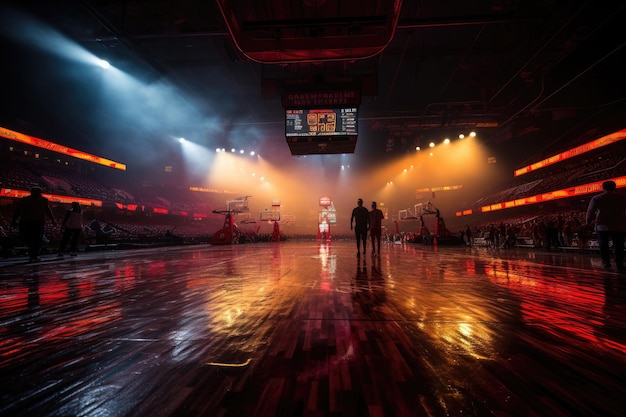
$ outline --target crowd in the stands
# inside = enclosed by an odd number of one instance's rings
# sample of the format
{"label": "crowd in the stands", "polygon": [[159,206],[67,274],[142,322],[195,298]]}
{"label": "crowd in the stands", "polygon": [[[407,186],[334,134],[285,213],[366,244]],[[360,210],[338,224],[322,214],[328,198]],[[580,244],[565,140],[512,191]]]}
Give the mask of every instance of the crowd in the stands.
{"label": "crowd in the stands", "polygon": [[[143,244],[176,244],[209,242],[213,233],[222,226],[223,215],[211,215],[212,210],[224,204],[224,196],[200,195],[184,188],[127,183],[101,174],[110,168],[97,167],[88,162],[72,163],[42,157],[33,150],[19,150],[3,145],[0,168],[0,188],[28,191],[33,184],[42,187],[45,193],[102,201],[102,207],[85,207],[85,225],[81,241],[85,245],[107,245],[121,242]],[[482,220],[449,232],[456,237],[455,242],[492,248],[501,248],[525,246],[549,249],[564,248],[588,249],[596,247],[594,232],[585,222],[583,210],[578,199],[576,209],[566,203],[549,206],[550,212],[538,213],[536,209],[527,211],[527,215],[513,215],[495,220]],[[626,171],[626,140],[562,162],[557,165],[511,179],[505,186],[490,192],[473,202],[474,207],[512,200],[623,175]],[[0,198],[0,244],[6,257],[10,249],[19,246],[17,232],[9,227],[14,198]],[[236,231],[240,242],[271,240],[271,233],[246,229]],[[396,242],[424,242],[419,230],[406,233],[387,233],[386,240]],[[60,240],[61,228],[49,228],[44,239],[51,245]],[[61,219],[66,208],[62,203],[52,207],[56,217]],[[161,215],[145,208],[166,210],[169,214]],[[315,239],[315,234],[292,238]],[[200,218],[194,218],[194,213],[204,213]],[[94,221],[100,223],[99,227],[94,226]]]}

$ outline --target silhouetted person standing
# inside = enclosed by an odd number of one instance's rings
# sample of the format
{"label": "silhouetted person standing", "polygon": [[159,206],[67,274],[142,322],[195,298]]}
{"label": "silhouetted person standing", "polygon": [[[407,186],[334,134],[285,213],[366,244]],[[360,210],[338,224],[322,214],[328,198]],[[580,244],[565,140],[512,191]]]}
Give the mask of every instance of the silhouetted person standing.
{"label": "silhouetted person standing", "polygon": [[66,213],[61,226],[63,232],[62,235],[62,239],[59,248],[58,257],[62,257],[68,243],[70,243],[71,256],[77,256],[77,245],[83,226],[83,219],[82,208],[78,202],[72,202],[70,208]]}
{"label": "silhouetted person standing", "polygon": [[369,225],[369,221],[370,217],[369,212],[363,205],[363,201],[360,197],[357,201],[357,206],[353,209],[351,217],[350,228],[352,231],[353,227],[353,221],[356,239],[357,251],[357,257],[359,257],[361,253],[360,250],[362,241],[363,253],[365,255],[367,238],[367,233]]}
{"label": "silhouetted person standing", "polygon": [[465,237],[467,241],[467,245],[472,246],[473,241],[472,240],[472,233],[471,229],[468,224],[465,230]]}
{"label": "silhouetted person standing", "polygon": [[372,209],[369,213],[370,234],[372,243],[372,255],[375,255],[376,253],[380,254],[380,250],[382,229],[382,221],[384,218],[383,212],[379,209],[377,209],[377,205],[376,201],[371,203]]}
{"label": "silhouetted person standing", "polygon": [[53,225],[57,224],[50,207],[48,199],[43,197],[41,187],[32,187],[30,191],[30,195],[22,198],[18,203],[17,209],[14,213],[11,226],[16,227],[19,219],[19,231],[21,240],[28,245],[29,260],[32,262],[40,260],[38,256],[41,249],[44,233],[46,216],[52,221]]}
{"label": "silhouetted person standing", "polygon": [[605,181],[602,185],[604,192],[594,196],[590,200],[586,216],[586,220],[588,224],[592,223],[595,219],[595,229],[598,239],[602,261],[605,269],[611,268],[610,258],[609,239],[612,240],[615,253],[615,260],[617,271],[624,271],[624,240],[626,236],[626,196],[615,192],[616,184],[614,181]]}

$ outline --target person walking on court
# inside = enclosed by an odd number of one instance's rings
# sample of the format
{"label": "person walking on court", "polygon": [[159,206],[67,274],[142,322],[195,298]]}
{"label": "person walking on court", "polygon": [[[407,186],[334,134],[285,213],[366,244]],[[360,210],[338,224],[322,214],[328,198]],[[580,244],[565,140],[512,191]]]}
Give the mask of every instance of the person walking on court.
{"label": "person walking on court", "polygon": [[624,240],[626,236],[626,196],[615,192],[616,184],[614,181],[606,181],[602,183],[603,192],[592,197],[589,203],[586,215],[586,221],[588,225],[595,221],[595,230],[597,235],[602,261],[605,269],[611,268],[610,256],[609,239],[612,240],[615,253],[615,260],[617,271],[624,272]]}
{"label": "person walking on court", "polygon": [[353,230],[353,221],[354,223],[354,229],[356,238],[357,252],[357,257],[361,257],[360,256],[361,241],[363,249],[362,253],[365,254],[366,250],[367,234],[368,229],[369,225],[369,221],[370,217],[369,212],[363,205],[363,201],[360,197],[357,201],[357,207],[354,208],[352,212],[350,225],[350,229]]}
{"label": "person walking on court", "polygon": [[375,201],[371,203],[372,209],[369,213],[369,218],[370,232],[372,247],[372,255],[380,254],[380,250],[382,229],[382,221],[384,218],[383,212],[379,209],[377,209],[377,204]]}
{"label": "person walking on court", "polygon": [[63,257],[68,241],[70,244],[71,256],[77,256],[77,243],[83,228],[83,219],[82,208],[78,202],[72,202],[70,208],[66,213],[61,226],[62,232],[62,237],[59,249],[58,257]]}
{"label": "person walking on court", "polygon": [[19,233],[22,240],[28,247],[29,260],[32,262],[40,261],[39,254],[41,249],[44,233],[46,216],[50,219],[55,226],[57,224],[50,207],[48,199],[42,196],[42,188],[35,186],[30,189],[30,195],[20,199],[18,203],[12,219],[12,227],[17,227],[19,218]]}

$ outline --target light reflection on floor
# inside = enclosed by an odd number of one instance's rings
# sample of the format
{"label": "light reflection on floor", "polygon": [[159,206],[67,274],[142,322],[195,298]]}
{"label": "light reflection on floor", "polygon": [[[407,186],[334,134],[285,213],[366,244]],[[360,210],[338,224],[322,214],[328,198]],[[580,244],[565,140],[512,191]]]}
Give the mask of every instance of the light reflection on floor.
{"label": "light reflection on floor", "polygon": [[288,242],[231,246],[201,246],[82,254],[76,258],[31,264],[14,260],[2,264],[0,295],[0,414],[16,416],[49,415],[165,416],[189,415],[260,416],[289,415],[469,415],[573,415],[620,415],[626,371],[626,287],[623,275],[599,270],[598,255],[546,252],[524,249],[495,251],[481,248],[384,245],[381,256],[355,258],[354,242]]}

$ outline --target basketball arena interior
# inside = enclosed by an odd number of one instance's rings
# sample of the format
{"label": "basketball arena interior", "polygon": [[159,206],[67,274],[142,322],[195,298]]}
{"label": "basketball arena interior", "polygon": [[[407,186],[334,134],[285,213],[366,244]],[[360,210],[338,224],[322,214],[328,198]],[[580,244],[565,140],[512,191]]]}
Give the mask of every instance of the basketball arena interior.
{"label": "basketball arena interior", "polygon": [[[603,265],[595,227],[586,220],[589,202],[607,180],[626,194],[626,82],[624,76],[626,2],[540,0],[418,1],[396,0],[181,0],[9,0],[0,4],[1,81],[0,160],[0,416],[214,417],[622,416],[626,386],[626,276],[618,264]],[[14,220],[19,204],[35,186],[41,188],[55,218],[46,220],[40,252],[33,257]],[[380,249],[370,235],[359,248],[351,216],[359,198],[383,211]],[[64,251],[62,220],[73,202],[82,207],[82,226],[76,252]]]}

